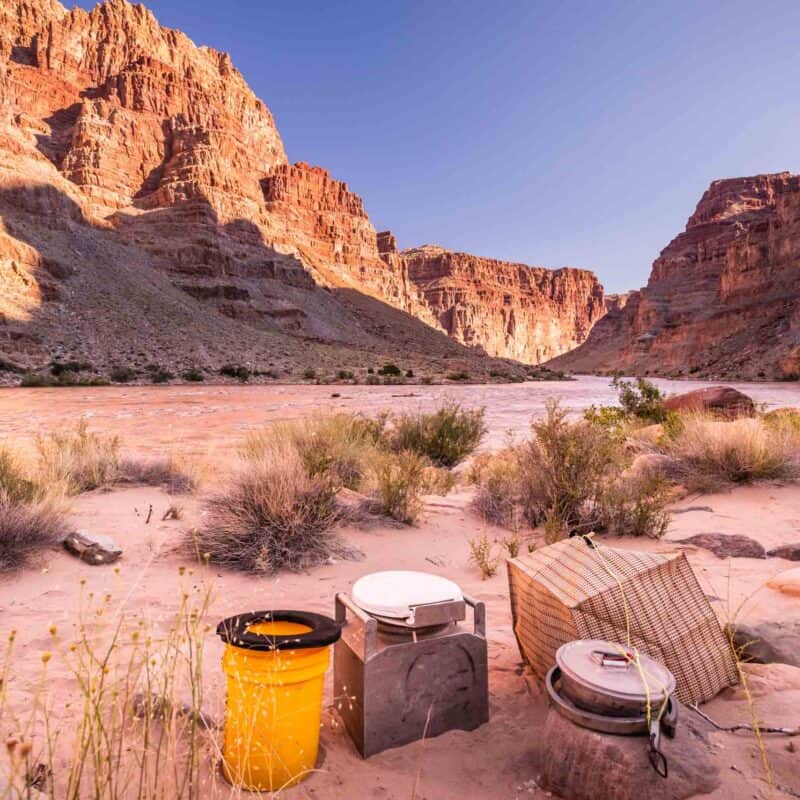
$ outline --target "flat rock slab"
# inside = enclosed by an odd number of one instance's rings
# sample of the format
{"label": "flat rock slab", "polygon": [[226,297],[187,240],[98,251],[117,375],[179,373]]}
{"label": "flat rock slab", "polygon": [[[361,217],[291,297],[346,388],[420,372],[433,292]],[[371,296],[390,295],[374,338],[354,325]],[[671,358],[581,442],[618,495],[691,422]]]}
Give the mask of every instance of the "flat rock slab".
{"label": "flat rock slab", "polygon": [[83,530],[69,534],[62,542],[66,550],[88,564],[93,565],[111,564],[117,561],[122,555],[122,550],[110,537]]}
{"label": "flat rock slab", "polygon": [[749,537],[739,534],[701,533],[685,539],[677,540],[677,544],[687,544],[709,550],[720,558],[755,558],[762,559],[766,557],[766,551],[760,543]]}
{"label": "flat rock slab", "polygon": [[681,705],[679,709],[676,737],[672,739],[662,736],[661,748],[668,760],[669,778],[662,778],[655,772],[648,759],[648,741],[646,736],[618,736],[598,733],[573,724],[554,709],[550,710],[543,726],[532,738],[536,742],[532,754],[538,787],[570,800],[683,800],[694,795],[713,792],[720,784],[719,771],[711,757],[706,732],[709,726]]}
{"label": "flat rock slab", "polygon": [[800,619],[749,624],[740,623],[733,626],[733,640],[735,645],[743,650],[746,659],[763,664],[780,663],[800,667]]}
{"label": "flat rock slab", "polygon": [[777,547],[767,552],[767,556],[776,558],[780,558],[792,561],[800,561],[800,543],[794,543]]}
{"label": "flat rock slab", "polygon": [[800,597],[800,566],[780,573],[767,582],[767,586],[788,595]]}

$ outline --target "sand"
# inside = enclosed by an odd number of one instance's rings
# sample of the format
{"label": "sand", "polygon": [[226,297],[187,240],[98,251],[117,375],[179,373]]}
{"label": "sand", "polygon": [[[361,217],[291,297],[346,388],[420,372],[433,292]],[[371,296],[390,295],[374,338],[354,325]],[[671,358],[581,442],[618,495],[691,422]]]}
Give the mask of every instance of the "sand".
{"label": "sand", "polygon": [[[512,631],[505,568],[485,581],[469,560],[468,539],[487,528],[469,509],[470,491],[461,486],[446,498],[428,498],[424,517],[416,527],[344,528],[344,539],[363,553],[363,560],[329,564],[302,574],[254,577],[211,568],[208,578],[213,588],[208,624],[244,610],[296,607],[332,615],[334,592],[347,591],[361,574],[383,569],[416,569],[444,574],[487,605],[491,708],[491,722],[471,733],[453,732],[361,760],[332,709],[330,672],[326,686],[320,769],[304,783],[280,795],[287,798],[353,799],[504,800],[546,796],[536,785],[529,753],[547,706],[540,688],[524,670]],[[201,497],[178,498],[185,514],[180,521],[161,521],[165,509],[176,500],[159,489],[141,487],[92,492],[75,499],[71,513],[76,526],[112,536],[125,550],[118,567],[90,567],[60,551],[47,552],[38,568],[1,580],[2,630],[18,629],[18,650],[8,699],[19,708],[29,707],[39,688],[41,652],[54,651],[47,673],[50,692],[63,699],[75,690],[62,657],[79,614],[80,581],[85,579],[84,592],[107,593],[130,614],[143,613],[157,625],[173,618],[182,591],[202,578],[179,573],[191,560],[175,550],[185,530],[202,523]],[[71,418],[88,409],[103,429],[124,433],[126,444],[153,453],[168,445],[172,451],[229,454],[245,430],[277,414],[296,414],[327,406],[332,387],[271,389],[204,387],[197,396],[192,389],[126,389],[121,401],[101,392],[86,406],[75,393],[90,390],[60,390],[56,406],[42,393],[26,395],[24,417],[21,396],[14,396],[18,414],[5,429],[14,435],[33,435],[41,425]],[[705,551],[674,542],[698,532],[744,533],[771,547],[800,541],[800,486],[764,485],[682,500],[675,508],[707,508],[675,514],[667,537],[661,541],[605,540],[614,546],[662,552],[684,549],[721,620],[746,600],[739,613],[740,621],[789,620],[800,618],[800,600],[763,587],[770,577],[794,564],[778,559],[720,559]],[[724,780],[713,798],[769,797],[752,735],[712,733],[712,751]],[[759,718],[770,725],[800,725],[800,669],[775,666],[753,668]],[[774,773],[775,797],[800,797],[800,753],[788,751],[786,738],[770,736],[765,738]],[[209,631],[205,656],[205,704],[210,716],[221,719],[224,691],[220,662],[222,645]],[[722,724],[749,721],[748,705],[741,692],[730,689],[703,708]],[[501,440],[507,427],[523,431],[528,416],[519,397],[490,410],[493,440]],[[396,404],[397,387],[381,387],[368,409]],[[70,712],[59,704],[55,713],[65,730],[70,726]],[[470,397],[490,396],[492,388],[470,387]],[[47,629],[54,623],[59,631],[55,645]],[[152,520],[146,524],[147,510],[153,505]],[[500,537],[505,532],[488,529],[489,535]],[[67,763],[56,764],[56,772],[67,769]]]}

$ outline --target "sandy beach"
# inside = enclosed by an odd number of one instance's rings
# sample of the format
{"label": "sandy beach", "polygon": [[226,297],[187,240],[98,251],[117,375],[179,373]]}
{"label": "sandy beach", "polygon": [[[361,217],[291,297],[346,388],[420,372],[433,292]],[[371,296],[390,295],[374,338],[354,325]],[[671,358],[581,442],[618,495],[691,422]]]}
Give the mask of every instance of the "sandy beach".
{"label": "sandy beach", "polygon": [[[183,592],[206,584],[211,591],[204,662],[205,710],[221,720],[224,697],[220,642],[212,631],[220,619],[246,610],[296,607],[331,615],[335,592],[348,591],[359,575],[383,569],[414,569],[443,574],[486,604],[490,671],[491,721],[472,733],[453,732],[362,760],[336,718],[329,671],[324,704],[321,763],[309,780],[280,794],[288,798],[362,799],[497,800],[545,796],[537,787],[528,752],[548,707],[541,688],[524,669],[512,630],[505,568],[486,581],[469,559],[468,538],[483,532],[500,538],[504,532],[488,528],[469,508],[471,490],[460,484],[448,497],[427,497],[423,520],[415,527],[344,528],[344,540],[364,554],[361,560],[342,560],[305,573],[258,577],[193,565],[191,558],[177,550],[184,531],[203,523],[202,496],[177,499],[149,486],[87,493],[72,501],[71,518],[77,528],[110,535],[125,551],[117,567],[89,567],[61,551],[48,552],[38,568],[4,579],[0,585],[4,629],[19,631],[8,702],[24,709],[40,689],[40,657],[45,649],[55,653],[47,669],[47,690],[59,698],[52,712],[59,725],[68,730],[71,711],[66,699],[76,692],[64,660],[88,592],[111,595],[110,608],[127,615],[142,615],[155,627],[170,625]],[[184,454],[231,453],[244,431],[272,419],[346,405],[371,411],[403,404],[432,404],[446,389],[403,387],[412,397],[398,399],[396,387],[371,393],[368,407],[361,387],[341,387],[343,398],[330,398],[331,387],[204,387],[199,390],[177,387],[168,389],[92,390],[92,403],[73,390],[2,394],[4,435],[28,438],[60,421],[70,425],[86,408],[91,425],[123,435],[125,447],[155,453],[168,445]],[[679,544],[679,540],[700,532],[743,533],[770,547],[800,542],[800,487],[793,485],[765,484],[712,495],[687,497],[676,504],[667,536],[663,540],[605,538],[611,546],[665,553],[683,549],[722,622],[738,609],[738,621],[795,620],[800,614],[800,600],[763,586],[774,574],[793,565],[781,559],[720,559],[706,550]],[[490,444],[500,442],[508,429],[520,434],[549,392],[576,389],[565,401],[574,407],[605,399],[600,390],[606,381],[593,380],[597,393],[586,393],[586,382],[540,387],[462,387],[459,399],[489,402]],[[711,747],[723,779],[715,798],[769,797],[753,735],[710,732]],[[770,725],[796,725],[800,696],[800,669],[774,665],[750,667],[759,718]],[[781,736],[764,738],[773,767],[774,797],[800,796],[798,756]],[[731,688],[703,708],[722,725],[748,721],[748,708],[741,691]],[[752,387],[755,397],[773,405],[798,403],[799,397],[779,387]],[[181,521],[162,521],[163,512],[176,501],[184,508]],[[54,624],[59,632],[55,644],[47,629]],[[506,404],[495,400],[505,390],[511,396]],[[541,535],[533,533],[531,542],[542,545]],[[212,489],[219,473],[204,488]],[[54,773],[68,768],[56,763]]]}

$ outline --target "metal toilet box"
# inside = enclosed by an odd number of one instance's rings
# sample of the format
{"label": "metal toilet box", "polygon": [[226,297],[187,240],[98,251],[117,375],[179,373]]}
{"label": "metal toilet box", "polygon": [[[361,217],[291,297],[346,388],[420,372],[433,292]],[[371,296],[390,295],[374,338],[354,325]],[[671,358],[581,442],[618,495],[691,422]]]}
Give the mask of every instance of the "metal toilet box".
{"label": "metal toilet box", "polygon": [[[347,594],[338,593],[335,604],[335,618],[342,626],[342,634],[334,649],[334,690],[335,704],[356,747],[365,758],[385,750],[437,735],[453,729],[472,730],[488,721],[488,670],[484,604],[464,595],[463,600],[412,606],[411,623],[406,629],[380,621],[357,606]],[[473,630],[466,630],[457,624],[466,617],[465,604],[473,610]]]}

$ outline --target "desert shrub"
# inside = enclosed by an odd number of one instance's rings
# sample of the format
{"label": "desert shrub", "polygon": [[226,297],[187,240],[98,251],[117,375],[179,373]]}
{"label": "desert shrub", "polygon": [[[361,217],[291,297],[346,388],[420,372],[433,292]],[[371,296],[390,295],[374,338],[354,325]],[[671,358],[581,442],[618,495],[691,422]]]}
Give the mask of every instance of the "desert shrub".
{"label": "desert shrub", "polygon": [[446,376],[448,380],[458,382],[462,381],[466,381],[470,379],[470,374],[465,371],[459,371],[450,373]]}
{"label": "desert shrub", "polygon": [[184,371],[181,377],[185,380],[189,382],[202,382],[206,379],[203,373],[200,369],[195,368],[191,368]]}
{"label": "desert shrub", "polygon": [[469,540],[468,543],[470,550],[470,559],[479,569],[484,580],[495,575],[501,559],[500,556],[495,554],[494,542],[484,533]]}
{"label": "desert shrub", "polygon": [[152,383],[157,384],[167,383],[175,378],[175,374],[166,369],[158,367],[160,368],[150,371],[150,378]]}
{"label": "desert shrub", "polygon": [[405,374],[405,378],[411,379],[415,377],[414,372],[412,369],[408,369]]}
{"label": "desert shrub", "polygon": [[8,372],[18,374],[22,374],[26,371],[22,367],[13,362],[1,357],[0,358],[0,372]]}
{"label": "desert shrub", "polygon": [[136,370],[126,366],[114,366],[110,371],[110,377],[113,382],[118,383],[127,383],[136,378],[137,374]]}
{"label": "desert shrub", "polygon": [[597,527],[618,535],[645,536],[653,538],[661,538],[667,531],[670,519],[666,507],[672,498],[671,486],[664,477],[654,472],[645,472],[638,475],[622,478],[612,483],[605,491],[599,504],[598,523]]}
{"label": "desert shrub", "polygon": [[120,461],[118,471],[119,480],[136,484],[164,487],[169,494],[186,494],[194,492],[198,485],[198,476],[188,463],[179,460],[172,456],[152,458],[125,458]]}
{"label": "desert shrub", "polygon": [[40,497],[41,489],[37,483],[28,473],[15,453],[4,447],[0,447],[0,495],[9,503],[22,503],[31,502]]}
{"label": "desert shrub", "polygon": [[428,457],[435,466],[453,467],[462,461],[477,448],[486,432],[485,411],[484,407],[468,410],[463,410],[458,402],[446,401],[433,413],[403,413],[395,420],[393,439],[394,448],[398,451],[410,450]]}
{"label": "desert shrub", "polygon": [[313,368],[306,368],[303,373],[302,377],[306,380],[314,380],[317,376],[316,370]]}
{"label": "desert shrub", "polygon": [[688,489],[707,491],[728,484],[748,483],[760,480],[775,479],[791,480],[800,477],[800,435],[790,424],[768,423],[758,418],[742,418],[726,421],[697,414],[685,415],[679,433],[666,444],[667,453],[679,460],[685,473],[683,480]]}
{"label": "desert shrub", "polygon": [[57,506],[49,502],[30,503],[26,502],[19,502],[0,490],[0,572],[10,572],[29,565],[37,553],[55,545],[65,538],[71,531],[64,514]]}
{"label": "desert shrub", "polygon": [[616,375],[609,384],[618,391],[618,406],[591,406],[585,413],[585,419],[593,424],[608,427],[617,427],[627,422],[634,421],[641,423],[665,423],[671,415],[664,406],[664,396],[656,385],[644,378],[639,377],[633,382],[623,380]]}
{"label": "desert shrub", "polygon": [[800,433],[800,409],[794,408],[779,408],[766,413],[763,418],[764,423],[769,426],[778,429],[782,427]]}
{"label": "desert shrub", "polygon": [[548,403],[545,418],[532,423],[533,439],[515,448],[518,454],[520,500],[525,518],[533,527],[544,522],[548,539],[555,540],[569,534],[586,532],[595,526],[597,506],[609,481],[619,472],[623,463],[623,450],[620,438],[611,431],[583,420],[572,422],[567,417],[568,412],[553,401]]}
{"label": "desert shrub", "polygon": [[50,362],[50,371],[53,376],[58,376],[66,372],[75,373],[86,371],[91,371],[93,367],[89,362],[80,362],[75,360],[71,360],[66,362],[54,361]]}
{"label": "desert shrub", "polygon": [[475,484],[476,488],[471,505],[473,510],[485,521],[491,524],[507,527],[514,525],[517,518],[517,512],[520,502],[520,475],[518,455],[515,449],[509,448],[494,454],[477,457],[468,476],[470,481]]}
{"label": "desert shrub", "polygon": [[59,372],[57,376],[40,373],[27,372],[23,374],[20,385],[23,387],[38,387],[36,388],[71,386],[79,387],[104,386],[108,385],[109,382],[97,376],[89,375],[84,375],[68,370]]}
{"label": "desert shrub", "polygon": [[236,364],[224,364],[219,370],[219,374],[226,377],[234,378],[243,383],[247,382],[249,379],[251,374],[249,369],[244,366]]}
{"label": "desert shrub", "polygon": [[346,370],[337,370],[337,379],[342,380],[352,380],[354,377],[352,371]]}
{"label": "desert shrub", "polygon": [[398,377],[402,377],[402,371],[396,364],[392,363],[385,363],[378,371],[378,375],[385,376]]}
{"label": "desert shrub", "polygon": [[422,509],[422,495],[431,489],[431,465],[426,457],[412,451],[404,451],[397,453],[381,453],[373,460],[372,471],[374,509],[402,523],[412,524],[417,520]]}
{"label": "desert shrub", "polygon": [[253,573],[270,574],[283,569],[300,570],[326,562],[332,556],[347,553],[332,530],[339,517],[336,501],[336,489],[325,475],[310,476],[294,444],[284,437],[275,437],[268,446],[261,448],[258,455],[243,460],[240,469],[226,488],[209,499],[205,526],[190,537],[188,544],[216,564]]}
{"label": "desert shrub", "polygon": [[119,476],[119,455],[120,445],[118,437],[105,437],[89,431],[85,420],[81,420],[73,433],[62,433],[56,432],[37,438],[37,447],[39,459],[40,482],[46,486],[63,486],[69,494],[74,494],[113,484]]}
{"label": "desert shrub", "polygon": [[372,374],[368,374],[365,380],[365,385],[381,385],[381,380],[376,375]]}

